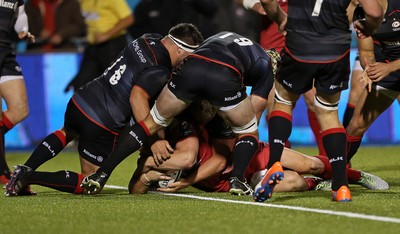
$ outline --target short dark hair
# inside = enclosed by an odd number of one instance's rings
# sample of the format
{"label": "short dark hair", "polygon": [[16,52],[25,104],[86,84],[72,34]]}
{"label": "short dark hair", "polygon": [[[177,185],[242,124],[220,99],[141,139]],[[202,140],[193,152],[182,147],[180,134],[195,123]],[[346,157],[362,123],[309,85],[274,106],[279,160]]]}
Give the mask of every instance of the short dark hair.
{"label": "short dark hair", "polygon": [[181,40],[190,45],[197,45],[201,44],[204,40],[204,39],[201,33],[196,26],[190,23],[179,23],[170,29],[168,33],[169,34]]}

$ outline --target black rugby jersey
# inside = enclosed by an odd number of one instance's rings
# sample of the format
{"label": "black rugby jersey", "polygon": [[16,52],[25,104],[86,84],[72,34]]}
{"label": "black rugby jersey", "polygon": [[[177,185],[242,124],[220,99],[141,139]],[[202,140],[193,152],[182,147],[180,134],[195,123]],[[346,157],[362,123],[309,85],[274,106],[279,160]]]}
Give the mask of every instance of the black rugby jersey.
{"label": "black rugby jersey", "polygon": [[143,36],[130,43],[119,55],[110,67],[100,76],[80,89],[74,94],[73,99],[83,112],[93,120],[110,129],[119,129],[128,123],[133,116],[129,100],[131,91],[134,85],[140,86],[147,92],[151,100],[150,106],[161,91],[168,79],[172,70],[171,60],[168,51],[161,42],[162,36],[157,34],[144,34]]}
{"label": "black rugby jersey", "polygon": [[199,55],[211,60],[216,61],[230,68],[242,78],[242,83],[247,86],[252,86],[252,93],[261,96],[265,98],[270,88],[270,84],[273,83],[273,77],[271,60],[265,51],[259,44],[236,33],[232,32],[221,32],[206,39],[194,53],[195,55]]}
{"label": "black rugby jersey", "polygon": [[287,35],[286,36],[286,48],[296,59],[308,62],[323,62],[336,60],[348,52],[350,48],[351,36],[351,32],[349,26],[349,21],[346,14],[346,10],[351,0],[295,0],[289,1],[288,14],[288,20],[286,26]]}
{"label": "black rugby jersey", "polygon": [[388,7],[384,17],[383,21],[374,34],[372,35],[373,39],[379,42],[381,46],[381,51],[384,59],[389,61],[393,61],[399,59],[400,59],[400,0],[388,0]]}
{"label": "black rugby jersey", "polygon": [[14,30],[14,25],[18,15],[18,7],[22,5],[23,5],[23,0],[0,0],[0,47],[9,47],[11,43],[12,39],[12,33]]}

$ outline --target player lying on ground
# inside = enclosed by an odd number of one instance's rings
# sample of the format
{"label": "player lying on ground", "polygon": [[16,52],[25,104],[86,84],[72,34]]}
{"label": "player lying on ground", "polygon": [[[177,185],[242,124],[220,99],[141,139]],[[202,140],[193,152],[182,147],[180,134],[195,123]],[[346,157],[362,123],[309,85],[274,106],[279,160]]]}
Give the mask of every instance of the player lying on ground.
{"label": "player lying on ground", "polygon": [[[175,149],[171,158],[158,166],[154,163],[149,151],[142,151],[138,163],[138,167],[133,175],[129,185],[129,193],[146,193],[158,180],[173,180],[168,175],[177,170],[184,170],[182,178],[175,182],[157,189],[164,192],[176,192],[191,185],[202,190],[212,192],[228,192],[230,173],[232,169],[232,161],[229,157],[235,143],[234,136],[227,125],[220,121],[211,121],[206,127],[187,120],[182,116],[175,120],[173,124],[166,129],[167,138]],[[311,174],[327,180],[332,179],[332,169],[326,156],[308,156],[285,147],[282,159],[282,165],[285,169],[285,179],[273,189],[277,192],[304,191],[315,189],[320,180],[315,177],[307,177],[302,175]],[[264,176],[269,158],[269,148],[267,143],[260,141],[259,150],[253,158],[245,174],[253,190]],[[380,178],[371,174],[347,168],[347,174],[351,183],[360,185],[369,189],[388,190],[388,184]],[[330,183],[323,183],[319,188],[330,190]],[[198,107],[191,110],[202,110]],[[193,113],[198,117],[200,113]]]}

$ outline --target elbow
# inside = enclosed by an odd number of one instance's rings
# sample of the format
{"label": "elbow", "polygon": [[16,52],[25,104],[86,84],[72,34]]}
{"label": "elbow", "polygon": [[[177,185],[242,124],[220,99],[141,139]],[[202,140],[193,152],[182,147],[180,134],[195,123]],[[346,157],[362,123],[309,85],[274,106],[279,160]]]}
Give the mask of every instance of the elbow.
{"label": "elbow", "polygon": [[190,170],[195,164],[196,163],[197,155],[186,155],[186,157],[184,157],[181,161],[180,168],[181,166],[180,170]]}

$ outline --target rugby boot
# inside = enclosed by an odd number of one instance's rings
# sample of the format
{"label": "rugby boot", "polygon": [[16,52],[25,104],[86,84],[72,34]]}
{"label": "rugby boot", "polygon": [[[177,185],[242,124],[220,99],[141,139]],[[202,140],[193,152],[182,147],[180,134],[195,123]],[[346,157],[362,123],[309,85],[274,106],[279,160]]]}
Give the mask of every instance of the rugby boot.
{"label": "rugby boot", "polygon": [[343,202],[348,202],[352,201],[352,198],[351,193],[349,189],[346,185],[342,185],[337,191],[332,190],[332,201]]}
{"label": "rugby boot", "polygon": [[6,190],[5,195],[8,196],[18,196],[19,193],[27,187],[25,180],[26,176],[27,176],[32,173],[32,169],[30,167],[23,165],[18,165],[13,167],[15,168],[15,169],[9,182],[6,186]]}
{"label": "rugby boot", "polygon": [[102,189],[106,183],[108,179],[109,178],[107,174],[103,172],[100,172],[96,171],[95,173],[89,176],[85,177],[82,181],[80,186],[87,190],[87,194],[91,195],[99,193]]}
{"label": "rugby boot", "polygon": [[253,197],[256,202],[263,202],[266,200],[270,199],[272,196],[273,190],[276,185],[280,183],[280,181],[284,179],[284,174],[282,166],[280,162],[275,162],[271,168],[267,171],[263,179],[256,185]]}
{"label": "rugby boot", "polygon": [[230,189],[229,191],[232,195],[236,195],[240,196],[245,195],[252,195],[253,193],[253,191],[246,181],[243,182],[241,181],[236,177],[231,177],[229,181],[230,185]]}

